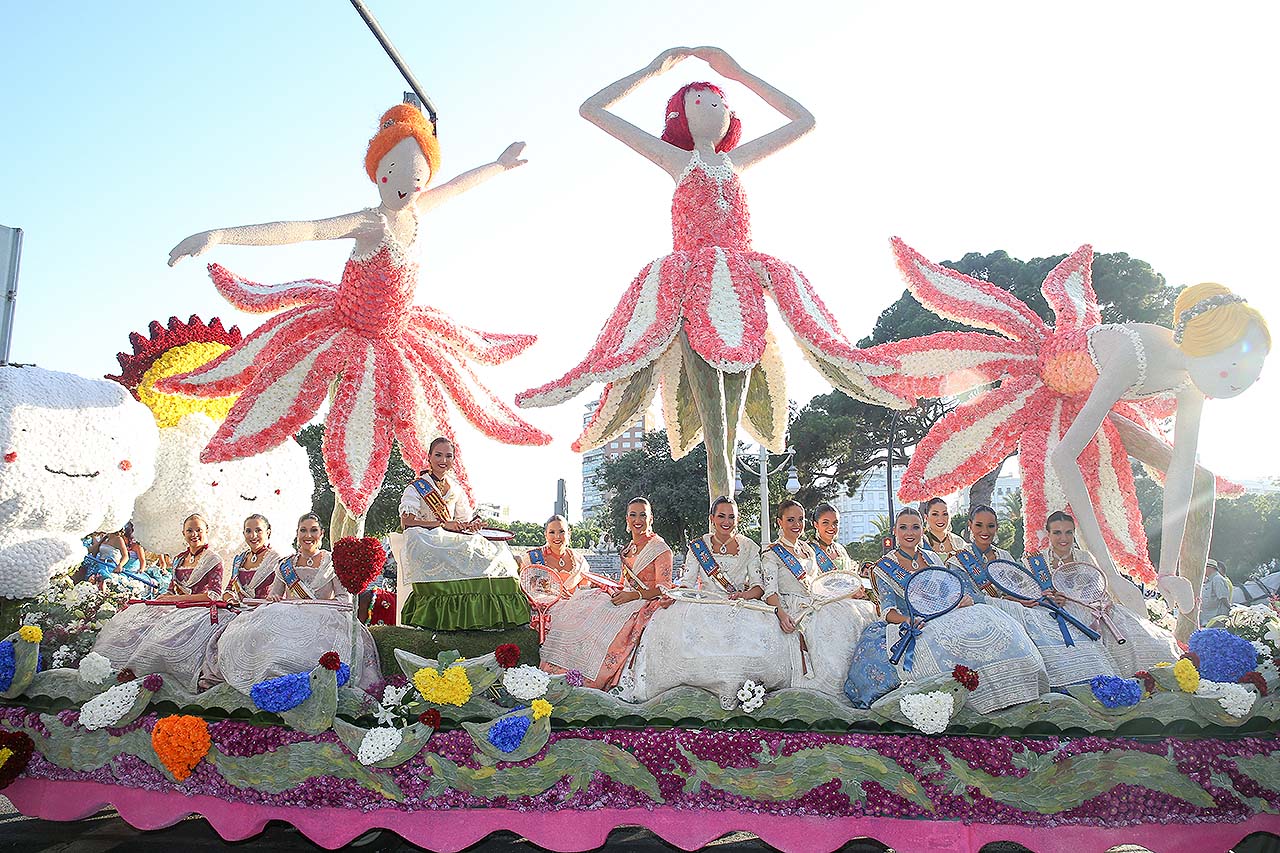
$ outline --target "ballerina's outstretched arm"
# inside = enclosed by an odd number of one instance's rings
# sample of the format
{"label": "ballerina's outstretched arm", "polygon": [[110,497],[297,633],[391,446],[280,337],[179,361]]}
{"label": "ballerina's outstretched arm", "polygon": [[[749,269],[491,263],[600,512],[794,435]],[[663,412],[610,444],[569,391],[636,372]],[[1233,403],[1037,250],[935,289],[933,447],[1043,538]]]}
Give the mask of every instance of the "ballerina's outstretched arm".
{"label": "ballerina's outstretched arm", "polygon": [[525,146],[525,142],[512,142],[495,161],[465,172],[443,184],[418,195],[416,205],[419,212],[425,212],[475,187],[497,175],[526,164],[527,160],[520,157]]}
{"label": "ballerina's outstretched arm", "polygon": [[740,170],[745,170],[765,159],[799,139],[814,129],[816,122],[812,114],[796,100],[765,81],[747,72],[727,52],[715,47],[705,46],[692,49],[692,55],[707,62],[712,69],[725,78],[742,84],[789,120],[787,124],[748,142],[740,144],[733,151],[732,158],[734,165]]}
{"label": "ballerina's outstretched arm", "polygon": [[281,245],[312,241],[350,238],[377,218],[369,211],[359,211],[325,219],[278,222],[233,227],[200,232],[184,239],[171,250],[168,265],[172,267],[185,257],[198,257],[218,244],[256,246]]}

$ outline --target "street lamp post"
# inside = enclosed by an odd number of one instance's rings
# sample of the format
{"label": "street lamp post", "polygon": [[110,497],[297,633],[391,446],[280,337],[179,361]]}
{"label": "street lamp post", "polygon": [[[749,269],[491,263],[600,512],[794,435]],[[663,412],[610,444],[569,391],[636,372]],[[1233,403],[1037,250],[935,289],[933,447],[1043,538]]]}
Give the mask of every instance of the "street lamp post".
{"label": "street lamp post", "polygon": [[[783,451],[784,459],[771,469],[769,463],[769,453],[763,445],[759,445],[757,461],[753,464],[740,457],[735,457],[735,461],[742,471],[759,476],[761,508],[760,513],[761,547],[766,548],[771,544],[769,489],[768,478],[790,464],[795,452],[790,448]],[[787,473],[788,479],[784,487],[788,494],[795,494],[800,488],[797,468],[791,464]],[[744,490],[741,475],[735,475],[734,491],[736,496]]]}

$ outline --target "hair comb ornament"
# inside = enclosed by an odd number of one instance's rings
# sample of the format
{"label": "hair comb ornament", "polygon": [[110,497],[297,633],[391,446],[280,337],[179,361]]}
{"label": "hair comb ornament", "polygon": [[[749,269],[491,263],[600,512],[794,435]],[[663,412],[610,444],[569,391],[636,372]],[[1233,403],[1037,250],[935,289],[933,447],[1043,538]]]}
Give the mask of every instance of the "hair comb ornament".
{"label": "hair comb ornament", "polygon": [[1174,332],[1174,344],[1180,344],[1185,334],[1186,328],[1190,321],[1211,310],[1228,305],[1248,302],[1244,297],[1236,294],[1219,294],[1207,298],[1198,302],[1179,317]]}

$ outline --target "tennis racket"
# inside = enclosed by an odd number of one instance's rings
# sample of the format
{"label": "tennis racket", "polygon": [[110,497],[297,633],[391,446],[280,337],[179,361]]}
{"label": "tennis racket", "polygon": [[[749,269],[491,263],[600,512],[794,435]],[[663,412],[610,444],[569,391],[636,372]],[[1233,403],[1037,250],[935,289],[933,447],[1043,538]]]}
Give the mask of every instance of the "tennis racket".
{"label": "tennis racket", "polygon": [[1068,629],[1069,623],[1090,639],[1099,640],[1101,635],[1065,611],[1045,595],[1054,587],[1043,588],[1032,573],[1020,564],[1006,559],[995,559],[987,564],[988,577],[992,585],[1007,596],[1020,602],[1033,603],[1050,611],[1056,618],[1065,643],[1074,647],[1075,642]]}
{"label": "tennis racket", "polygon": [[899,624],[899,638],[890,651],[890,662],[895,665],[901,662],[905,671],[910,672],[913,666],[914,648],[917,637],[922,634],[922,627],[915,627],[916,620],[926,623],[955,609],[964,597],[964,580],[954,571],[944,567],[928,567],[913,573],[905,587],[905,599],[908,621]]}
{"label": "tennis racket", "polygon": [[1068,599],[1087,608],[1094,616],[1094,625],[1103,624],[1118,644],[1126,644],[1126,639],[1114,623],[1109,614],[1112,606],[1112,601],[1108,593],[1106,579],[1101,570],[1090,562],[1069,562],[1058,567],[1052,574],[1054,589]]}
{"label": "tennis racket", "polygon": [[532,564],[521,569],[519,575],[519,585],[531,604],[532,612],[531,627],[538,631],[539,643],[543,642],[551,621],[550,610],[553,605],[568,595],[557,575],[542,565]]}

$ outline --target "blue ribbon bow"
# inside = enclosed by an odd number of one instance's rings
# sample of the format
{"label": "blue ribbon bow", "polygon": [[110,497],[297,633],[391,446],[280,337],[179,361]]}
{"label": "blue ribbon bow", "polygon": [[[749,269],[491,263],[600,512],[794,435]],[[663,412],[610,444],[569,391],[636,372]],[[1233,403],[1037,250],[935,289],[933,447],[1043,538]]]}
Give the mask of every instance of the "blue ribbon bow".
{"label": "blue ribbon bow", "polygon": [[914,657],[914,650],[917,638],[923,635],[923,629],[914,626],[911,621],[899,623],[899,638],[892,648],[890,655],[890,662],[896,666],[901,660],[904,671],[911,672],[913,667]]}

